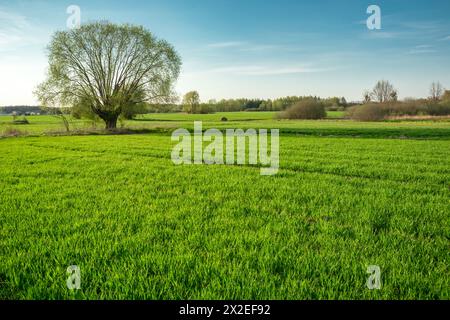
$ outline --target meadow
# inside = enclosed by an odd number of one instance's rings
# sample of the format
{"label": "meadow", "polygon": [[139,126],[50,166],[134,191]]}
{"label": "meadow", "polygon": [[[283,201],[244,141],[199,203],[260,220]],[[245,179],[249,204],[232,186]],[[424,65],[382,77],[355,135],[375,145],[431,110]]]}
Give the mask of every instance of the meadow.
{"label": "meadow", "polygon": [[[13,127],[28,132],[29,136],[0,139],[0,299],[450,299],[449,251],[450,223],[450,121],[391,121],[367,123],[343,120],[338,113],[323,121],[290,121],[273,119],[273,113],[222,113],[210,115],[154,114],[124,124],[142,134],[55,136],[51,133],[63,130],[59,120],[50,116],[28,117],[30,125],[11,126],[11,117],[0,117],[0,131]],[[281,128],[280,171],[276,176],[260,176],[258,167],[214,165],[175,166],[170,159],[171,147],[170,132],[176,128],[193,128],[193,120],[203,120],[205,128]],[[66,268],[75,264],[81,269],[81,290],[71,291],[66,288]],[[368,265],[380,265],[382,290],[369,290],[366,286]],[[92,124],[82,120],[73,120],[75,128],[88,128]]]}
{"label": "meadow", "polygon": [[[343,119],[344,112],[329,112],[326,120],[308,120],[298,121],[276,119],[276,112],[230,112],[200,115],[182,114],[152,114],[140,116],[134,120],[126,120],[120,123],[120,127],[125,127],[132,133],[169,133],[178,128],[193,129],[193,121],[203,121],[204,129],[213,128],[225,129],[230,128],[253,128],[280,129],[281,133],[288,135],[301,135],[346,137],[393,138],[438,139],[450,139],[450,120],[429,121],[399,121],[395,120],[379,122],[357,122]],[[12,125],[12,116],[0,116],[0,136],[9,130],[18,130],[25,135],[34,136],[67,134],[61,120],[54,116],[28,116],[29,125]],[[95,123],[88,120],[80,120],[69,118],[71,134],[79,135],[84,133],[93,134],[102,134],[103,123],[99,122]],[[228,118],[226,122],[220,120],[224,117]]]}

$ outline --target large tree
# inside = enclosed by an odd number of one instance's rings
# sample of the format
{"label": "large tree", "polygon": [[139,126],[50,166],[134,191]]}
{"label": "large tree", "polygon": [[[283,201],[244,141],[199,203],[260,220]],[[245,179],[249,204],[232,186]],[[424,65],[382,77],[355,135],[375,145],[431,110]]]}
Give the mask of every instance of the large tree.
{"label": "large tree", "polygon": [[48,48],[49,56],[49,70],[47,80],[38,87],[36,94],[44,106],[74,106],[80,103],[87,104],[93,113],[99,116],[105,122],[107,130],[116,128],[118,118],[126,108],[146,102],[151,103],[161,103],[170,102],[174,96],[173,91],[173,85],[179,74],[181,61],[177,53],[171,45],[165,41],[156,38],[148,31],[142,27],[129,25],[118,25],[106,22],[97,22],[84,25],[77,29],[56,32]]}

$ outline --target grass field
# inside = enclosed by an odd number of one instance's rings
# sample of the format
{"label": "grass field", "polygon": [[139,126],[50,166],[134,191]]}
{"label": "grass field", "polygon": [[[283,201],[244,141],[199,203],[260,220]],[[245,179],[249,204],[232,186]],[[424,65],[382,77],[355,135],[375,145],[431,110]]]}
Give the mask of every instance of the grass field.
{"label": "grass field", "polygon": [[[436,121],[396,121],[374,122],[356,122],[338,118],[343,116],[343,112],[329,112],[329,119],[304,121],[280,120],[275,120],[276,112],[235,112],[233,113],[222,113],[202,115],[172,114],[155,114],[142,116],[132,121],[125,121],[123,125],[140,133],[145,132],[170,132],[180,127],[192,129],[194,121],[203,121],[204,129],[213,128],[223,129],[228,128],[279,128],[283,134],[294,135],[305,135],[320,136],[386,138],[444,139],[450,139],[450,120]],[[53,116],[31,116],[26,118],[30,121],[30,125],[12,125],[12,116],[0,116],[0,136],[10,129],[19,130],[28,135],[52,135],[65,132],[62,121]],[[70,126],[72,131],[92,129],[93,125],[91,121],[70,119]],[[103,124],[97,123],[94,130],[103,129]],[[221,121],[222,116],[229,120],[225,122]]]}
{"label": "grass field", "polygon": [[[278,121],[269,113],[231,113],[214,115],[192,116],[157,114],[127,123],[129,127],[155,129],[154,133],[110,136],[39,136],[44,132],[62,129],[57,119],[50,117],[29,117],[31,124],[22,127],[36,136],[0,139],[0,299],[441,299],[450,299],[449,245],[450,231],[450,122],[442,121],[360,123],[342,120],[306,121]],[[174,166],[169,156],[173,145],[166,130],[182,127],[191,128],[194,120],[204,120],[204,128],[281,128],[280,173],[270,177],[259,176],[259,168],[249,166]],[[66,270],[69,265],[78,265],[81,270],[81,290],[74,292],[66,288]],[[368,290],[366,285],[368,265],[377,265],[381,267],[382,290]],[[0,131],[9,126],[10,116],[0,119]],[[76,125],[83,127],[90,125],[79,120]],[[228,117],[229,122],[220,122],[222,116]]]}

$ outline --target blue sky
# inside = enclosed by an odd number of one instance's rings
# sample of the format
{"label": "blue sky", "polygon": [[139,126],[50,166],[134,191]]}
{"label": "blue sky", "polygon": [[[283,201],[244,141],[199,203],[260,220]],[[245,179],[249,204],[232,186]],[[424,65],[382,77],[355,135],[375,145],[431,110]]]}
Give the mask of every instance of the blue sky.
{"label": "blue sky", "polygon": [[[450,88],[450,0],[391,0],[387,1],[341,0],[291,1],[245,0],[188,0],[68,1],[16,1],[0,0],[0,105],[37,104],[32,92],[36,85],[44,79],[47,62],[45,48],[53,31],[66,29],[67,7],[72,4],[80,6],[82,23],[94,20],[107,20],[118,23],[125,22],[143,25],[159,37],[167,40],[175,46],[183,61],[182,72],[176,87],[180,95],[194,89],[199,91],[202,100],[239,97],[260,98],[272,98],[289,95],[345,96],[349,100],[360,100],[364,89],[370,89],[378,79],[388,79],[398,88],[400,97],[423,97],[428,95],[428,89],[432,81],[440,81],[445,87]],[[372,4],[379,5],[382,12],[382,30],[370,30],[366,27],[367,7]]]}

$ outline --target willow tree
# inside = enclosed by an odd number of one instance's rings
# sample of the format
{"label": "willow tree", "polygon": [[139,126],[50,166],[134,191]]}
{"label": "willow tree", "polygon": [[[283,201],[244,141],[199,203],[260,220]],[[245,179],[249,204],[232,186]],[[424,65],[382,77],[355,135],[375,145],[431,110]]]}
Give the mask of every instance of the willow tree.
{"label": "willow tree", "polygon": [[174,48],[168,42],[156,38],[147,30],[139,26],[95,22],[84,25],[77,29],[56,32],[53,37],[48,47],[49,69],[46,81],[39,86],[35,93],[43,105],[47,107],[70,107],[82,103],[86,105],[105,122],[107,130],[116,128],[118,117],[124,112],[124,108],[144,103],[166,103],[173,100],[173,85],[179,75],[181,60]]}

